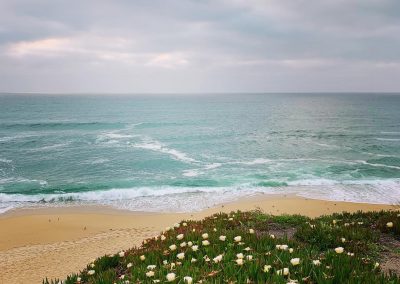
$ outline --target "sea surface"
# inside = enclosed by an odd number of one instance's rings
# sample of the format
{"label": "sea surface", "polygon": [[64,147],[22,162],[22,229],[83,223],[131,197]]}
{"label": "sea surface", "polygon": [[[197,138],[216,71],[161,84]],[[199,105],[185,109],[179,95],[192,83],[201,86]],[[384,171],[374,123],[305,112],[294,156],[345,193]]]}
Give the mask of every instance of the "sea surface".
{"label": "sea surface", "polygon": [[257,194],[294,194],[310,198],[389,204],[400,204],[400,95],[392,94],[300,94],[137,95],[133,96],[109,95],[22,95],[0,94],[0,213],[18,207],[66,206],[80,204],[99,204],[137,211],[191,211]]}

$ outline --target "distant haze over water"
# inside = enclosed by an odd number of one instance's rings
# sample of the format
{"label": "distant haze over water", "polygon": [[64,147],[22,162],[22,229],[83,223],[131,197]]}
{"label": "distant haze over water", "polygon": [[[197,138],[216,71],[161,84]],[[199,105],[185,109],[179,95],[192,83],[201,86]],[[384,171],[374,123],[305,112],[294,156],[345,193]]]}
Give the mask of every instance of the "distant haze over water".
{"label": "distant haze over water", "polygon": [[94,204],[110,205],[117,208],[141,211],[192,211],[258,193],[273,194],[292,194],[319,199],[394,204],[400,202],[400,96],[392,94],[254,94],[115,96],[14,95],[10,94],[0,95],[0,213],[18,207]]}

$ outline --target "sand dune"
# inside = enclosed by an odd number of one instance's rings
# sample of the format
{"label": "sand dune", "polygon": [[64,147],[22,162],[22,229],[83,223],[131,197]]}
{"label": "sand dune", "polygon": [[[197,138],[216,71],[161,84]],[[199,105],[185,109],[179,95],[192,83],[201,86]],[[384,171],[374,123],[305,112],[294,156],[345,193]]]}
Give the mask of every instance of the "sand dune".
{"label": "sand dune", "polygon": [[0,225],[2,229],[0,235],[0,283],[40,283],[44,277],[54,278],[58,277],[63,279],[67,275],[85,268],[92,259],[105,254],[112,254],[124,249],[140,244],[143,239],[158,234],[163,228],[183,219],[199,219],[211,214],[222,211],[227,212],[234,210],[249,210],[259,208],[268,213],[275,214],[304,214],[312,217],[324,214],[345,211],[393,209],[393,206],[312,200],[290,196],[282,196],[266,197],[261,195],[251,199],[224,205],[195,213],[135,213],[110,209],[102,207],[76,208],[54,208],[30,210],[21,210],[9,213],[0,217]]}

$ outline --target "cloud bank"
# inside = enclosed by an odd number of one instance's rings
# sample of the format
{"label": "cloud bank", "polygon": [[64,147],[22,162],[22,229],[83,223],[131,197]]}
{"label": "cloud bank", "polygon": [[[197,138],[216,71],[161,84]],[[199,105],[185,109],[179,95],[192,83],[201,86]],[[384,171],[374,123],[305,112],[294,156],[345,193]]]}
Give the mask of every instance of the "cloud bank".
{"label": "cloud bank", "polygon": [[0,2],[0,91],[6,92],[113,93],[257,92],[358,91],[395,92],[400,90],[400,16],[400,2],[396,0],[231,0],[153,0],[123,1],[89,0],[85,1],[5,0]]}

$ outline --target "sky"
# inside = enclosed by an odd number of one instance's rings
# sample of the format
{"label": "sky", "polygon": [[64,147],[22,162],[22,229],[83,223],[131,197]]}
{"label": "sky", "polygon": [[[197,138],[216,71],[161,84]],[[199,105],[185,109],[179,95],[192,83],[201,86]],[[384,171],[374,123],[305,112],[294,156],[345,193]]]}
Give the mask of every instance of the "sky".
{"label": "sky", "polygon": [[180,93],[237,92],[400,92],[400,0],[179,0],[85,0],[81,1],[61,0],[0,0],[0,92],[87,93]]}

